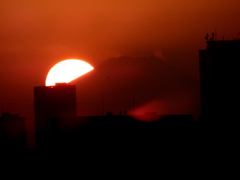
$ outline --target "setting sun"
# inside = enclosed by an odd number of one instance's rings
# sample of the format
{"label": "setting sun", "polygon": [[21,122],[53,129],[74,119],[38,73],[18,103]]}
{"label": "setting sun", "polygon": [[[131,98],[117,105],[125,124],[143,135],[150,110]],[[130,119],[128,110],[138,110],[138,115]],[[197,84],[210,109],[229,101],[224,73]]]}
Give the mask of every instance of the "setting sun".
{"label": "setting sun", "polygon": [[48,86],[54,86],[56,82],[57,83],[61,83],[65,82],[66,83],[70,82],[75,79],[84,74],[85,74],[93,69],[94,69],[90,64],[84,61],[75,59],[67,59],[69,60],[64,60],[58,63],[51,68],[47,76],[45,85]]}

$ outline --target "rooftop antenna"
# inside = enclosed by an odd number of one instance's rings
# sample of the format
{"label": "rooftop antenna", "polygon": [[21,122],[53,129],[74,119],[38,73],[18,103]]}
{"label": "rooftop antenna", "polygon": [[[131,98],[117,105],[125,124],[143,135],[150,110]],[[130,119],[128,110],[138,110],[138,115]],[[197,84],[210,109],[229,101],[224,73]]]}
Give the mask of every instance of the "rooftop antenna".
{"label": "rooftop antenna", "polygon": [[135,95],[133,91],[133,113],[135,116]]}
{"label": "rooftop antenna", "polygon": [[102,94],[102,115],[104,116],[105,115],[104,108],[104,100],[103,91]]}
{"label": "rooftop antenna", "polygon": [[207,32],[206,34],[205,39],[207,42],[209,40],[209,36]]}
{"label": "rooftop antenna", "polygon": [[237,35],[237,40],[240,40],[239,38],[240,32],[240,28]]}
{"label": "rooftop antenna", "polygon": [[217,42],[217,28],[215,28],[215,39]]}
{"label": "rooftop antenna", "polygon": [[212,33],[212,37],[211,35],[210,41],[214,41],[214,33]]}

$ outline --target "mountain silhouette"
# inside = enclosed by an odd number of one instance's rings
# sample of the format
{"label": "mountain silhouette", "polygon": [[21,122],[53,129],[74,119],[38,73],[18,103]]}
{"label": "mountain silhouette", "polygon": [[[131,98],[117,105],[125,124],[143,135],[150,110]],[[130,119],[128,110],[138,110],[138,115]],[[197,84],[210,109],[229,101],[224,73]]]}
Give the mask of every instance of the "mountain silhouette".
{"label": "mountain silhouette", "polygon": [[120,111],[127,111],[128,114],[143,114],[149,112],[154,112],[159,115],[176,114],[188,114],[199,115],[199,82],[175,68],[166,62],[155,57],[124,57],[113,58],[106,61],[87,74],[76,79],[72,83],[77,85],[77,106],[79,115],[99,115],[106,114],[106,112],[111,112],[118,115]]}

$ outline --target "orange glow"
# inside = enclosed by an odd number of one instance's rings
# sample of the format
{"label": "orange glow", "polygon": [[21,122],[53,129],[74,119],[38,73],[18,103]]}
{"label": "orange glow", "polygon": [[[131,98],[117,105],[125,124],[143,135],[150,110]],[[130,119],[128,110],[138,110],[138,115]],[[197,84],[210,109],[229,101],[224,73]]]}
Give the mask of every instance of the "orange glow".
{"label": "orange glow", "polygon": [[93,69],[94,69],[91,65],[84,61],[75,59],[67,59],[69,60],[65,60],[58,63],[51,68],[47,76],[45,85],[48,86],[54,86],[56,82],[57,83],[61,83],[65,82],[66,83],[70,82],[75,79],[85,74]]}

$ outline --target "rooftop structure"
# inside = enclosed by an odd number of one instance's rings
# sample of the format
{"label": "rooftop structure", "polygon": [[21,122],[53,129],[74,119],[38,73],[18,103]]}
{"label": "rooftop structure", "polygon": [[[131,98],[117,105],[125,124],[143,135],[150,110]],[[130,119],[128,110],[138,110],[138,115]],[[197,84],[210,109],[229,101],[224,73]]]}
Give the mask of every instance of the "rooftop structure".
{"label": "rooftop structure", "polygon": [[74,117],[76,116],[76,86],[65,83],[58,83],[54,86],[44,86],[34,87],[34,106],[36,133],[36,144],[38,147],[38,143],[39,139],[43,140],[43,141],[47,140],[52,127],[51,126],[50,120],[51,118]]}
{"label": "rooftop structure", "polygon": [[201,114],[204,120],[208,120],[225,121],[230,119],[233,120],[237,116],[237,112],[235,102],[239,102],[238,91],[237,93],[239,77],[238,63],[240,59],[240,40],[224,41],[216,41],[212,40],[207,42],[207,49],[199,51],[200,78],[201,98]]}

